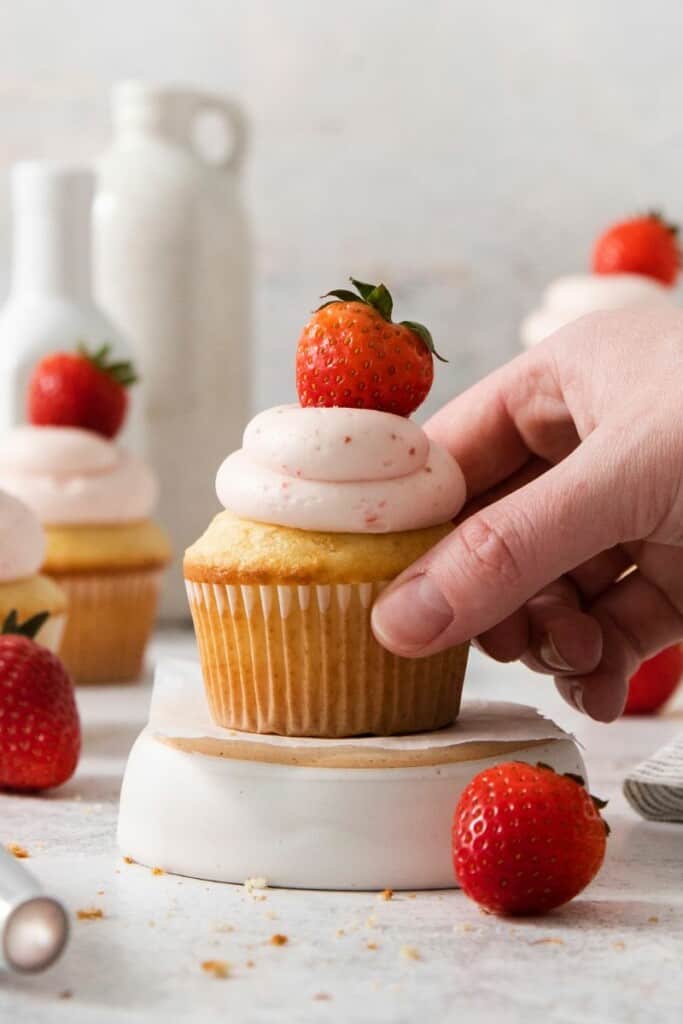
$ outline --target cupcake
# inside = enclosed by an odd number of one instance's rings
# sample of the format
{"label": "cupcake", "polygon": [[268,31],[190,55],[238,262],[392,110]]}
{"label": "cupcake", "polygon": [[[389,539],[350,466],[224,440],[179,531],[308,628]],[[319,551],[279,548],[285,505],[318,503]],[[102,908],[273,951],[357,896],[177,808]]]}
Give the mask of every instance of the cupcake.
{"label": "cupcake", "polygon": [[602,310],[655,308],[676,306],[676,300],[672,288],[676,280],[680,263],[675,230],[656,215],[648,215],[615,225],[597,240],[593,257],[593,272],[561,276],[550,284],[543,293],[539,307],[525,317],[520,327],[520,339],[524,347],[531,347],[572,321],[586,314]]}
{"label": "cupcake", "polygon": [[45,553],[45,537],[37,517],[24,503],[4,491],[0,491],[0,625],[10,621],[21,626],[38,617],[45,617],[34,636],[35,640],[54,652],[58,649],[63,635],[66,618],[67,600],[64,591],[54,581],[39,573]]}
{"label": "cupcake", "polygon": [[43,571],[65,591],[70,610],[59,653],[77,684],[131,680],[140,675],[145,647],[155,619],[163,569],[171,555],[164,531],[150,518],[157,499],[158,485],[150,469],[138,458],[112,440],[122,424],[126,406],[125,386],[134,379],[129,364],[108,364],[106,349],[91,355],[81,349],[76,353],[56,353],[38,364],[31,379],[29,395],[30,425],[17,427],[0,440],[0,486],[21,499],[36,513],[45,530],[47,543]]}
{"label": "cupcake", "polygon": [[252,732],[325,737],[416,732],[441,728],[457,717],[467,655],[467,644],[421,659],[403,659],[382,649],[369,627],[372,603],[384,586],[446,535],[465,498],[465,480],[455,460],[406,416],[425,398],[433,376],[431,337],[418,324],[392,324],[387,303],[376,306],[370,286],[359,284],[367,293],[361,300],[351,293],[317,312],[304,330],[296,357],[300,406],[282,406],[260,413],[246,428],[242,448],[228,457],[217,472],[216,490],[223,508],[200,539],[185,552],[184,571],[211,715],[218,725]]}

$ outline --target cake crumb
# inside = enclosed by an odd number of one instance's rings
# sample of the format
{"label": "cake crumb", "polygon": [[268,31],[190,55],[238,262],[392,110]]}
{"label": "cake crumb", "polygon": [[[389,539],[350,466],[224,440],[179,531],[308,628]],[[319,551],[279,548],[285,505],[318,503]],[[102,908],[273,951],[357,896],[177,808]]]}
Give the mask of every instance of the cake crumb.
{"label": "cake crumb", "polygon": [[377,927],[377,919],[374,914],[370,914],[367,918],[365,922],[365,926],[370,929]]}
{"label": "cake crumb", "polygon": [[73,998],[73,991],[69,989],[65,989],[59,992],[58,997],[61,1000],[67,1000]]}
{"label": "cake crumb", "polygon": [[152,927],[150,928],[156,927],[156,922],[153,920],[149,920],[148,923],[148,927]]}
{"label": "cake crumb", "polygon": [[333,998],[329,993],[323,992],[317,992],[313,997],[313,1001],[329,1001]]}
{"label": "cake crumb", "polygon": [[626,947],[624,942],[619,940],[614,942],[613,941],[612,945],[615,950],[620,951],[625,950]]}
{"label": "cake crumb", "polygon": [[12,841],[6,844],[6,850],[17,859],[26,859],[30,857],[28,850],[23,846],[17,842]]}
{"label": "cake crumb", "polygon": [[475,926],[469,922],[464,922],[454,925],[453,931],[457,933],[468,933],[476,931]]}
{"label": "cake crumb", "polygon": [[227,923],[218,922],[213,925],[214,932],[221,933],[225,934],[234,932],[234,926]]}
{"label": "cake crumb", "polygon": [[403,945],[400,949],[400,955],[403,959],[415,961],[419,961],[421,958],[420,954],[416,947],[408,945]]}
{"label": "cake crumb", "polygon": [[270,920],[277,920],[278,918],[278,914],[271,910],[269,910],[265,913],[265,917]]}
{"label": "cake crumb", "polygon": [[564,940],[558,937],[549,936],[538,939],[529,942],[529,945],[534,946],[543,944],[547,944],[564,945]]}
{"label": "cake crumb", "polygon": [[386,888],[379,894],[379,898],[385,901],[389,901],[393,899],[394,893],[392,889]]}
{"label": "cake crumb", "polygon": [[648,918],[648,923],[652,924],[656,924],[659,923],[659,917],[655,915],[653,915]]}
{"label": "cake crumb", "polygon": [[99,890],[97,890],[97,895],[101,896],[105,894],[105,890],[103,889]]}
{"label": "cake crumb", "polygon": [[214,960],[206,960],[201,963],[201,969],[215,978],[220,979],[225,979],[229,977],[230,971],[230,967],[229,963],[223,960]]}
{"label": "cake crumb", "polygon": [[154,876],[158,876],[165,875],[166,871],[162,868],[157,866],[151,867],[151,874]]}
{"label": "cake crumb", "polygon": [[368,941],[366,944],[366,948],[369,950],[374,951],[379,949],[379,945],[375,942]]}
{"label": "cake crumb", "polygon": [[336,937],[341,937],[346,935],[346,932],[344,928],[338,927],[340,928],[337,928],[335,933]]}
{"label": "cake crumb", "polygon": [[126,855],[122,858],[125,864],[132,864],[136,862],[134,860],[131,856]]}
{"label": "cake crumb", "polygon": [[245,966],[250,969],[255,967],[255,962],[251,959],[246,961]]}
{"label": "cake crumb", "polygon": [[246,879],[244,883],[244,887],[249,894],[251,895],[255,892],[253,891],[266,889],[268,885],[266,878],[260,876],[252,877]]}
{"label": "cake crumb", "polygon": [[89,908],[84,908],[76,910],[76,917],[80,920],[89,920],[104,919],[104,913],[101,908],[93,907]]}
{"label": "cake crumb", "polygon": [[284,935],[285,934],[275,933],[269,940],[269,944],[276,946],[282,946],[288,943],[288,936]]}
{"label": "cake crumb", "polygon": [[408,899],[415,899],[417,898],[417,894],[415,893],[411,893],[407,894],[407,896]]}

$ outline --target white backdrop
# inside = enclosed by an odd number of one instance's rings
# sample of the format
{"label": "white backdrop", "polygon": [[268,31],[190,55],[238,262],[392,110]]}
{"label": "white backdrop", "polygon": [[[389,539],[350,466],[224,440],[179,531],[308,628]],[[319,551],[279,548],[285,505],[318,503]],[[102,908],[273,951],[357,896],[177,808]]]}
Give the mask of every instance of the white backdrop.
{"label": "white backdrop", "polygon": [[424,321],[452,362],[439,370],[430,408],[516,352],[517,322],[551,275],[584,266],[596,228],[625,212],[659,205],[671,216],[683,215],[683,63],[683,4],[678,0],[412,0],[350,0],[336,4],[322,0],[3,0],[0,15],[0,162],[31,156],[90,157],[102,149],[108,137],[107,87],[124,76],[190,83],[230,93],[244,104],[253,127],[243,190],[252,216],[255,270],[254,407],[292,397],[292,352],[301,324],[321,291],[343,284],[349,271],[364,279],[385,278],[395,293],[398,315]]}

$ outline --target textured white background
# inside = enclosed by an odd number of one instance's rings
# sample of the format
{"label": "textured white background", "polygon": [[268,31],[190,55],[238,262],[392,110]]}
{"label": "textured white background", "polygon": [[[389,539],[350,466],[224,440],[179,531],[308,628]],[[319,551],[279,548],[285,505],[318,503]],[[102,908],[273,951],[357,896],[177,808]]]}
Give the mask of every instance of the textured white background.
{"label": "textured white background", "polygon": [[440,371],[430,407],[515,352],[517,321],[552,274],[584,265],[595,229],[620,213],[659,204],[674,216],[683,212],[682,5],[679,0],[514,0],[392,0],[347,0],[342,5],[314,0],[116,0],[3,0],[0,21],[0,163],[33,155],[90,156],[101,150],[108,137],[107,89],[112,80],[133,76],[196,84],[232,94],[244,102],[253,132],[243,189],[252,215],[255,269],[254,406],[271,404],[291,394],[291,352],[303,319],[320,291],[342,284],[349,271],[369,279],[382,276],[394,287],[400,315],[426,321],[452,362]]}

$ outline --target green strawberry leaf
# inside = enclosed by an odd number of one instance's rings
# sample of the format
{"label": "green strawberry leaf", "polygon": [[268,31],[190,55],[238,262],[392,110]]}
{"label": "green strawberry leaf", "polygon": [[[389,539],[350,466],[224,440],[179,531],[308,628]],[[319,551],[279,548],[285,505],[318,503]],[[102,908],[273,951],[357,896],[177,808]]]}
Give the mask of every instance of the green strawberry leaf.
{"label": "green strawberry leaf", "polygon": [[375,286],[350,277],[350,280],[361,296],[366,302],[370,294],[375,290]]}
{"label": "green strawberry leaf", "polygon": [[364,298],[367,303],[379,312],[382,317],[390,323],[393,309],[393,300],[388,290],[385,285],[380,283],[369,292]]}
{"label": "green strawberry leaf", "polygon": [[33,639],[50,616],[48,612],[42,612],[35,615],[26,620],[23,624],[19,624],[17,610],[13,609],[6,618],[2,626],[2,634],[5,635],[9,634],[20,635]]}
{"label": "green strawberry leaf", "polygon": [[442,362],[446,363],[449,361],[440,355],[437,351],[430,331],[424,325],[411,321],[401,321],[401,325],[407,327],[416,333],[421,339],[432,355]]}

